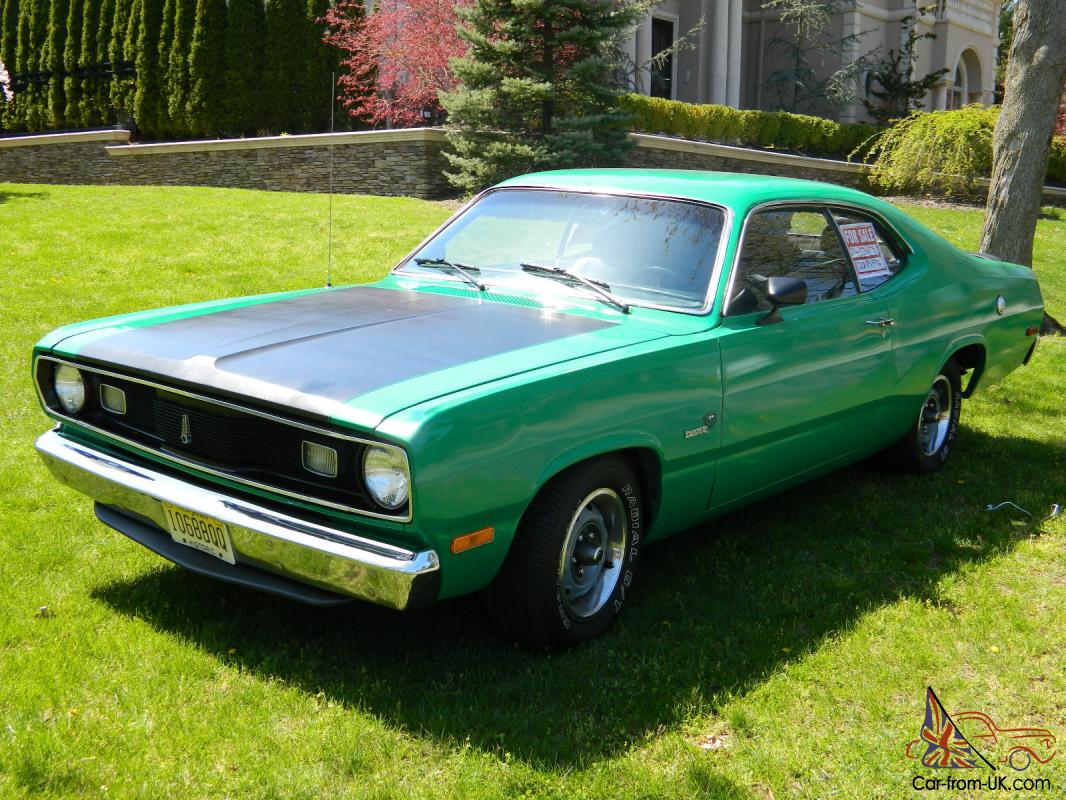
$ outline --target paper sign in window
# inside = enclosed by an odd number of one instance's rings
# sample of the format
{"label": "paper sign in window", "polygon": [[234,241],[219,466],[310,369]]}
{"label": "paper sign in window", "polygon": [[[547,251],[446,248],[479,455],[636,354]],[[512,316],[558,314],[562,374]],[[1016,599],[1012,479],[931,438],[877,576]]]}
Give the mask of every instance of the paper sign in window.
{"label": "paper sign in window", "polygon": [[878,235],[872,223],[868,222],[841,224],[839,228],[860,280],[869,278],[889,276],[891,272],[878,241]]}

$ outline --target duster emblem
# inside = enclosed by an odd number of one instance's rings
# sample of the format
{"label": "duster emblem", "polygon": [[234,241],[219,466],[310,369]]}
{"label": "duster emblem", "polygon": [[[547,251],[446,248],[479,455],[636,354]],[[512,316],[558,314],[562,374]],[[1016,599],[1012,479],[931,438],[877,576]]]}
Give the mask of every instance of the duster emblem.
{"label": "duster emblem", "polygon": [[190,420],[188,414],[182,414],[181,420],[180,437],[181,443],[186,445],[190,444],[192,440]]}

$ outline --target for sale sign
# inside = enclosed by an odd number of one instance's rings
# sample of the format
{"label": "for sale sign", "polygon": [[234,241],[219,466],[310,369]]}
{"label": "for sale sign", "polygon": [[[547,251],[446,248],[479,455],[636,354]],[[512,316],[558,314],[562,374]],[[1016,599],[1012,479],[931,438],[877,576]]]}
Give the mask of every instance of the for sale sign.
{"label": "for sale sign", "polygon": [[870,278],[888,276],[892,274],[879,245],[876,230],[871,222],[858,222],[840,225],[840,230],[860,280]]}

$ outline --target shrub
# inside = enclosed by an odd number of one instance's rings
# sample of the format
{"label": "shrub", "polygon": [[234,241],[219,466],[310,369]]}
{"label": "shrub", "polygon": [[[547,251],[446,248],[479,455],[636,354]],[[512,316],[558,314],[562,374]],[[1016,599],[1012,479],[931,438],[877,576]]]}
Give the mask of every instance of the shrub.
{"label": "shrub", "polygon": [[872,181],[886,190],[905,192],[926,192],[943,188],[954,194],[969,194],[973,192],[977,178],[990,175],[992,163],[992,140],[998,108],[972,105],[957,110],[926,113],[916,112],[885,131],[873,146],[872,153],[875,157]]}
{"label": "shrub", "polygon": [[822,118],[785,112],[769,112],[750,110],[739,110],[720,105],[698,105],[629,93],[622,99],[623,106],[632,118],[632,129],[637,130],[736,145],[794,150],[817,156],[849,157],[879,130],[869,125],[839,123]]}
{"label": "shrub", "polygon": [[1051,150],[1051,156],[1047,173],[1047,180],[1059,183],[1066,183],[1066,135],[1054,137]]}

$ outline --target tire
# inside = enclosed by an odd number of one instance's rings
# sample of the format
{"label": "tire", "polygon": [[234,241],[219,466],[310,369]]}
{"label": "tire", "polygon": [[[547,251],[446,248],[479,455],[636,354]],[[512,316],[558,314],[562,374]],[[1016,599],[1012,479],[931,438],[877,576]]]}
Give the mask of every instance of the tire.
{"label": "tire", "polygon": [[957,435],[962,402],[960,371],[954,360],[949,360],[939,371],[932,384],[912,427],[896,446],[896,460],[903,470],[917,474],[928,474],[939,470],[947,460],[952,445]]}
{"label": "tire", "polygon": [[1008,763],[1015,771],[1023,771],[1030,766],[1032,759],[1031,752],[1026,748],[1018,748],[1011,751],[1008,757]]}
{"label": "tire", "polygon": [[491,618],[503,635],[526,646],[539,649],[558,650],[586,641],[608,630],[623,607],[633,581],[638,550],[643,533],[644,509],[641,488],[631,465],[619,458],[602,458],[573,467],[556,477],[539,493],[525,513],[502,568],[484,595]]}

